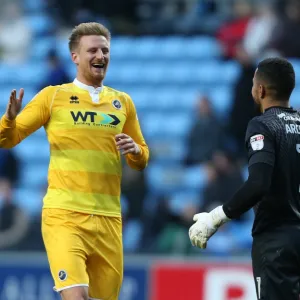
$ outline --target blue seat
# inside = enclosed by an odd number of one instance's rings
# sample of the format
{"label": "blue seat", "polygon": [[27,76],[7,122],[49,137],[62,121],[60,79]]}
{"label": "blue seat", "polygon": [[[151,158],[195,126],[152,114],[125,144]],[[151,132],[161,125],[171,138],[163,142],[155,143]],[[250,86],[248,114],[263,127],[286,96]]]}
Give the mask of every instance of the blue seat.
{"label": "blue seat", "polygon": [[124,61],[124,59],[128,58],[128,54],[129,55],[131,56],[131,51],[135,51],[134,50],[135,39],[133,37],[117,36],[118,37],[113,37],[111,43],[111,57],[112,61],[120,61],[120,62]]}
{"label": "blue seat", "polygon": [[182,168],[176,166],[172,166],[166,167],[160,164],[152,163],[145,169],[146,182],[152,194],[163,194],[173,192],[180,189],[180,185],[181,175]]}
{"label": "blue seat", "polygon": [[56,38],[56,49],[57,53],[61,59],[67,63],[70,63],[71,57],[70,51],[68,45],[68,43],[66,39],[62,39],[58,38],[57,40]]}
{"label": "blue seat", "polygon": [[187,57],[194,59],[213,59],[218,58],[220,57],[222,53],[222,49],[220,45],[216,39],[212,37],[204,36],[199,36],[195,37],[189,37],[184,45],[184,52]]}
{"label": "blue seat", "polygon": [[232,106],[233,92],[231,87],[229,86],[220,86],[216,88],[212,88],[209,93],[209,97],[216,113],[221,119],[225,120],[228,118],[230,110],[231,110]]}
{"label": "blue seat", "polygon": [[145,135],[150,138],[161,137],[176,137],[178,138],[187,136],[188,133],[192,125],[193,119],[189,114],[185,113],[150,113],[146,115],[140,121],[142,125]]}
{"label": "blue seat", "polygon": [[168,204],[169,208],[173,214],[177,215],[181,215],[185,209],[186,207],[191,206],[199,207],[202,201],[201,196],[201,194],[195,191],[185,190],[171,194],[169,201],[168,199]]}
{"label": "blue seat", "polygon": [[181,182],[185,189],[194,190],[199,192],[200,191],[205,187],[208,181],[207,173],[205,167],[202,165],[198,165],[194,166],[188,167],[184,169],[182,178]]}
{"label": "blue seat", "polygon": [[21,180],[20,185],[25,187],[32,188],[42,189],[47,183],[48,164],[44,162],[42,163],[36,163],[32,160],[28,162],[24,162],[22,165],[21,172]]}
{"label": "blue seat", "polygon": [[31,63],[33,62],[29,63],[20,64],[17,68],[12,68],[11,66],[3,64],[0,65],[0,80],[1,84],[6,84],[11,86],[12,84],[19,85],[22,87],[30,85],[34,87],[40,84],[44,80],[46,72],[45,73],[46,65],[41,62]]}
{"label": "blue seat", "polygon": [[47,7],[45,7],[46,2],[42,0],[24,0],[23,3],[23,9],[27,12],[34,13],[38,13],[42,11]]}
{"label": "blue seat", "polygon": [[142,73],[142,66],[140,63],[136,62],[128,62],[117,63],[112,61],[108,69],[107,74],[107,81],[112,82],[117,82],[123,84],[137,84],[142,80],[144,80]]}
{"label": "blue seat", "polygon": [[241,71],[241,67],[240,64],[235,61],[231,60],[232,61],[223,62],[221,65],[221,70],[222,82],[226,84],[233,84],[237,79]]}
{"label": "blue seat", "polygon": [[179,163],[185,159],[187,153],[187,149],[185,139],[175,139],[166,137],[164,138],[158,138],[154,137],[147,140],[149,147],[151,150],[151,155],[152,161],[157,162],[161,164]]}
{"label": "blue seat", "polygon": [[[300,90],[299,88],[295,88],[295,89],[292,94],[290,100],[291,106],[292,106],[296,109],[300,109]],[[299,75],[300,77],[300,74]]]}
{"label": "blue seat", "polygon": [[130,51],[127,52],[125,57],[128,57],[136,59],[152,59],[152,61],[156,61],[155,60],[156,53],[159,53],[159,49],[161,45],[160,40],[156,37],[151,36],[147,36],[145,37],[141,37],[132,39],[131,42],[131,47]]}
{"label": "blue seat", "polygon": [[219,84],[232,84],[236,79],[240,71],[240,67],[237,63],[232,61],[226,62],[222,62],[215,60],[210,60],[206,61],[200,61],[197,63],[193,63],[191,68],[191,75],[194,79],[199,81],[199,83],[204,84],[209,84],[215,87]]}
{"label": "blue seat", "polygon": [[39,36],[47,35],[53,33],[55,29],[55,24],[54,20],[44,13],[36,12],[38,13],[30,14],[25,16],[26,20],[32,31],[34,35],[38,37]]}
{"label": "blue seat", "polygon": [[49,50],[54,49],[56,49],[56,39],[53,37],[40,37],[42,38],[37,38],[34,43],[33,42],[30,48],[30,58],[33,60],[37,60],[35,59],[41,60],[45,60],[47,57]]}
{"label": "blue seat", "polygon": [[123,237],[123,241],[124,251],[127,253],[133,252],[138,250],[142,236],[142,230],[143,228],[141,222],[138,220],[130,220],[126,222],[125,221],[124,228]]}
{"label": "blue seat", "polygon": [[142,111],[154,109],[157,107],[156,100],[153,90],[154,89],[144,88],[135,88],[127,92],[131,97],[138,111]]}
{"label": "blue seat", "polygon": [[185,49],[187,41],[187,39],[181,36],[168,36],[170,37],[157,38],[157,51],[159,54],[160,59],[176,59],[178,62],[181,57],[182,57],[184,49]]}
{"label": "blue seat", "polygon": [[23,107],[36,95],[37,91],[37,90],[29,86],[25,86],[20,84],[17,81],[15,85],[0,85],[0,115],[1,115],[5,112],[7,104],[9,100],[10,95],[12,90],[14,89],[18,90],[17,91],[18,94],[21,87],[24,88],[25,94],[24,93],[23,103]]}
{"label": "blue seat", "polygon": [[296,78],[296,83],[299,83],[300,81],[300,59],[296,59],[292,58],[293,59],[289,59],[289,60],[292,64],[295,72]]}
{"label": "blue seat", "polygon": [[28,162],[32,161],[37,162],[41,162],[47,164],[49,163],[49,145],[46,138],[46,135],[43,128],[41,128],[28,137],[15,147],[15,150],[18,155],[25,163]]}
{"label": "blue seat", "polygon": [[162,82],[169,84],[174,84],[181,85],[186,82],[194,81],[195,79],[193,76],[193,68],[195,68],[195,63],[180,61],[171,61],[169,62],[165,62],[162,64],[161,62],[161,74],[162,74],[159,80]]}
{"label": "blue seat", "polygon": [[165,193],[176,192],[184,190],[188,190],[191,192],[196,192],[200,193],[206,184],[208,179],[206,171],[204,167],[200,166],[190,168],[186,168],[181,166],[175,165],[165,166],[159,163],[154,163],[149,165],[145,171],[147,182],[150,190],[154,193]]}
{"label": "blue seat", "polygon": [[17,205],[26,212],[29,216],[33,216],[40,215],[43,203],[44,191],[42,188],[40,190],[23,187],[15,189],[14,192],[14,200]]}

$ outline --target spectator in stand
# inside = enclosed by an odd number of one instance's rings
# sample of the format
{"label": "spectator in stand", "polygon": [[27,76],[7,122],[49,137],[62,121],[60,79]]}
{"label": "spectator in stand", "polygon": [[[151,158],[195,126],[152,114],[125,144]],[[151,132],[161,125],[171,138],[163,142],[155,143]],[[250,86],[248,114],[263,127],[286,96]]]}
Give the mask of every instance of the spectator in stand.
{"label": "spectator in stand", "polygon": [[11,184],[9,180],[1,179],[0,182],[0,250],[18,250],[18,247],[26,237],[28,231],[29,225],[29,219],[25,214],[13,201],[13,193]]}
{"label": "spectator in stand", "polygon": [[52,85],[59,85],[64,84],[71,81],[65,70],[64,66],[59,57],[54,49],[53,49],[49,51],[47,59],[49,68],[48,70],[49,70],[45,80],[38,89],[42,89],[47,86]]}
{"label": "spectator in stand", "polygon": [[232,107],[230,114],[227,128],[228,134],[233,140],[234,148],[236,152],[238,157],[245,158],[246,155],[244,143],[244,137],[246,130],[248,122],[255,116],[259,114],[259,109],[255,107],[251,93],[253,76],[256,67],[254,63],[242,45],[237,45],[235,57],[238,62],[239,62],[241,69],[239,76],[234,84],[233,88],[233,92]]}
{"label": "spectator in stand", "polygon": [[285,9],[285,13],[283,17],[278,24],[274,29],[273,33],[268,45],[268,51],[272,52],[285,57],[294,58],[300,58],[300,38],[299,40],[300,32],[300,0],[289,0],[286,4]]}
{"label": "spectator in stand", "polygon": [[233,5],[233,15],[231,20],[223,24],[218,31],[216,37],[220,42],[223,48],[223,55],[225,59],[233,59],[236,55],[236,47],[240,44],[243,39],[249,22],[252,15],[252,7],[248,1],[244,0],[236,0]]}
{"label": "spectator in stand", "polygon": [[199,96],[199,99],[197,103],[197,117],[190,131],[187,146],[188,149],[187,154],[185,161],[185,165],[192,165],[199,164],[210,159],[212,154],[214,150],[220,146],[222,134],[222,129],[220,124],[215,115],[210,101],[208,97],[204,96]]}
{"label": "spectator in stand", "polygon": [[14,2],[6,1],[2,7],[1,5],[0,20],[0,54],[1,60],[7,63],[12,64],[16,64],[23,63],[28,57],[32,39],[32,32],[26,21],[22,13],[20,5],[18,5],[18,2]]}
{"label": "spectator in stand", "polygon": [[274,1],[270,0],[260,1],[256,6],[255,11],[256,11],[255,15],[250,20],[246,30],[243,42],[243,46],[250,57],[253,61],[257,60],[264,56],[265,50],[271,39],[274,29],[277,25],[279,21],[278,15]]}
{"label": "spectator in stand", "polygon": [[0,180],[4,180],[8,181],[13,187],[17,182],[19,177],[19,161],[13,150],[9,149],[0,148]]}

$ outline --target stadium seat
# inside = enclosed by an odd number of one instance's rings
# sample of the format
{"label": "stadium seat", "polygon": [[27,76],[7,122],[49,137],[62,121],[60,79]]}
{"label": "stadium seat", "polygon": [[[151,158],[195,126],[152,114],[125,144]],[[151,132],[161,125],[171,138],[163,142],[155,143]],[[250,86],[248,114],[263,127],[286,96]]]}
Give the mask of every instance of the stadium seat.
{"label": "stadium seat", "polygon": [[296,77],[295,76],[296,82],[296,86],[300,81],[300,60],[298,59],[290,58],[289,60],[292,64],[293,65]]}
{"label": "stadium seat", "polygon": [[54,20],[47,15],[48,14],[38,12],[33,14],[26,15],[26,20],[34,35],[36,37],[44,36],[53,33],[55,29],[55,24]]}
{"label": "stadium seat", "polygon": [[40,214],[42,207],[43,202],[44,192],[43,188],[39,189],[34,189],[24,187],[20,188],[19,188],[14,191],[14,202],[30,216],[35,216]]}
{"label": "stadium seat", "polygon": [[[34,133],[28,137],[15,147],[15,150],[18,155],[18,156],[23,158],[24,162],[29,161],[33,161],[38,163],[42,162],[43,163],[48,164],[49,162],[49,145],[46,139],[46,135],[43,128],[41,128]],[[47,164],[46,166],[47,169]]]}
{"label": "stadium seat", "polygon": [[27,62],[23,64],[19,64],[17,68],[12,68],[11,66],[4,63],[0,64],[0,79],[1,85],[5,84],[11,86],[12,84],[19,85],[22,87],[30,85],[33,88],[37,86],[44,80],[46,72],[45,73],[46,65],[41,62],[32,63],[34,62]]}
{"label": "stadium seat", "polygon": [[50,49],[56,49],[56,39],[53,37],[40,37],[42,38],[37,38],[30,48],[30,58],[33,62],[36,60],[46,60]]}
{"label": "stadium seat", "polygon": [[0,115],[1,115],[5,112],[8,101],[12,90],[16,89],[18,93],[21,87],[24,88],[25,94],[24,93],[23,103],[23,107],[34,97],[37,92],[37,90],[33,87],[31,85],[27,85],[25,86],[21,84],[16,79],[15,85],[3,84],[0,85]]}
{"label": "stadium seat", "polygon": [[213,88],[209,91],[208,95],[211,102],[218,117],[222,119],[222,120],[226,120],[229,116],[230,111],[232,107],[233,95],[233,91],[231,87],[232,86],[224,86],[220,85],[216,88]]}
{"label": "stadium seat", "polygon": [[143,128],[144,133],[146,137],[151,138],[165,137],[170,138],[170,137],[179,138],[187,136],[193,122],[193,116],[186,113],[168,113],[161,112],[159,113],[150,113],[144,116],[144,117],[141,121]]}
{"label": "stadium seat", "polygon": [[130,220],[124,223],[123,238],[123,242],[124,252],[127,253],[133,252],[138,250],[140,245],[141,238],[142,232],[142,225],[140,221],[138,220]]}
{"label": "stadium seat", "polygon": [[161,165],[162,164],[157,164],[151,163],[145,171],[146,179],[150,193],[159,195],[168,193],[176,191],[180,188],[180,184],[182,168],[178,166],[169,167],[167,168]]}
{"label": "stadium seat", "polygon": [[159,59],[164,60],[172,59],[175,63],[180,62],[181,57],[186,54],[185,52],[187,43],[189,43],[186,38],[185,38],[181,36],[171,36],[167,37],[157,38],[157,49],[156,51],[159,55]]}
{"label": "stadium seat", "polygon": [[222,49],[220,45],[216,39],[212,37],[206,36],[197,36],[195,37],[189,37],[186,42],[184,47],[186,56],[193,59],[200,59],[204,60],[211,59],[216,59],[220,57],[222,53]]}
{"label": "stadium seat", "polygon": [[188,207],[189,206],[199,207],[201,203],[202,199],[201,198],[201,193],[199,193],[195,191],[188,190],[184,190],[172,194],[168,200],[168,205],[171,212],[176,215],[180,215],[183,213],[184,209]]}
{"label": "stadium seat", "polygon": [[[295,89],[292,94],[290,100],[291,106],[292,106],[296,109],[300,109],[300,88],[295,88]],[[299,75],[300,77],[300,74]]]}
{"label": "stadium seat", "polygon": [[182,174],[183,174],[181,181],[182,186],[186,189],[198,191],[201,191],[206,185],[208,181],[207,173],[205,167],[202,165],[196,165],[194,166],[188,167],[184,170]]}
{"label": "stadium seat", "polygon": [[31,188],[42,189],[47,184],[48,166],[49,165],[44,162],[40,163],[32,161],[27,162],[23,162],[22,166],[23,165],[21,173],[21,180],[20,185],[26,187]]}
{"label": "stadium seat", "polygon": [[71,63],[70,59],[71,59],[70,53],[67,40],[66,39],[62,39],[58,38],[56,41],[56,49],[57,53],[62,60],[67,63]]}
{"label": "stadium seat", "polygon": [[153,139],[149,139],[147,140],[149,147],[151,151],[151,157],[152,161],[160,163],[166,165],[177,163],[181,163],[185,158],[187,150],[186,143],[185,139],[177,139],[164,137],[158,138],[153,137]]}
{"label": "stadium seat", "polygon": [[42,12],[45,8],[46,1],[40,0],[24,0],[23,3],[23,10],[24,10],[29,13],[38,13]]}
{"label": "stadium seat", "polygon": [[116,36],[118,37],[113,37],[112,41],[111,42],[111,57],[112,61],[122,62],[124,59],[128,58],[129,55],[131,55],[131,52],[134,51],[134,38],[130,37]]}
{"label": "stadium seat", "polygon": [[183,167],[178,165],[168,166],[164,166],[161,164],[151,163],[145,171],[146,176],[150,191],[159,194],[174,192],[185,190],[193,191],[198,193],[203,189],[207,182],[207,175],[204,167],[199,166],[188,168]]}
{"label": "stadium seat", "polygon": [[125,58],[128,57],[128,58],[137,59],[143,59],[150,60],[154,62],[157,55],[161,46],[159,39],[156,37],[149,36],[145,37],[133,38],[131,41],[131,46],[130,51],[125,52]]}

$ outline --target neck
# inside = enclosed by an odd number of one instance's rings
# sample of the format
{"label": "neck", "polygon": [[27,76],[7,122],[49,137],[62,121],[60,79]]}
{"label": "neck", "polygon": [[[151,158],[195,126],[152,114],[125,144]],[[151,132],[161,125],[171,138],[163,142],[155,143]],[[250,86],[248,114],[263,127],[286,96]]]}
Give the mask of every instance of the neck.
{"label": "neck", "polygon": [[79,82],[80,80],[80,82],[89,86],[91,86],[95,88],[101,87],[103,82],[103,80],[98,81],[96,80],[89,80],[85,77],[78,73],[76,77]]}
{"label": "neck", "polygon": [[262,107],[263,112],[267,109],[271,107],[278,106],[288,108],[290,108],[290,104],[289,100],[284,101],[280,100],[269,100],[265,99],[263,104]]}

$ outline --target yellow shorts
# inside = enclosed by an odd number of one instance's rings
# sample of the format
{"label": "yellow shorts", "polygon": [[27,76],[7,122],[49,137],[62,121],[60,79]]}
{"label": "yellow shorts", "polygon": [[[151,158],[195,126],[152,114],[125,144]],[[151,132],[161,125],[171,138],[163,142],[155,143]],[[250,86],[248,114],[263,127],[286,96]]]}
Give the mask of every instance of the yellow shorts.
{"label": "yellow shorts", "polygon": [[96,215],[92,215],[61,209],[44,208],[42,215],[42,233],[45,246],[51,271],[55,284],[54,290],[59,291],[76,286],[88,286],[89,293],[89,297],[93,299],[110,300],[117,300],[121,286],[123,277],[123,259],[122,236],[122,224],[121,217],[109,217]]}

